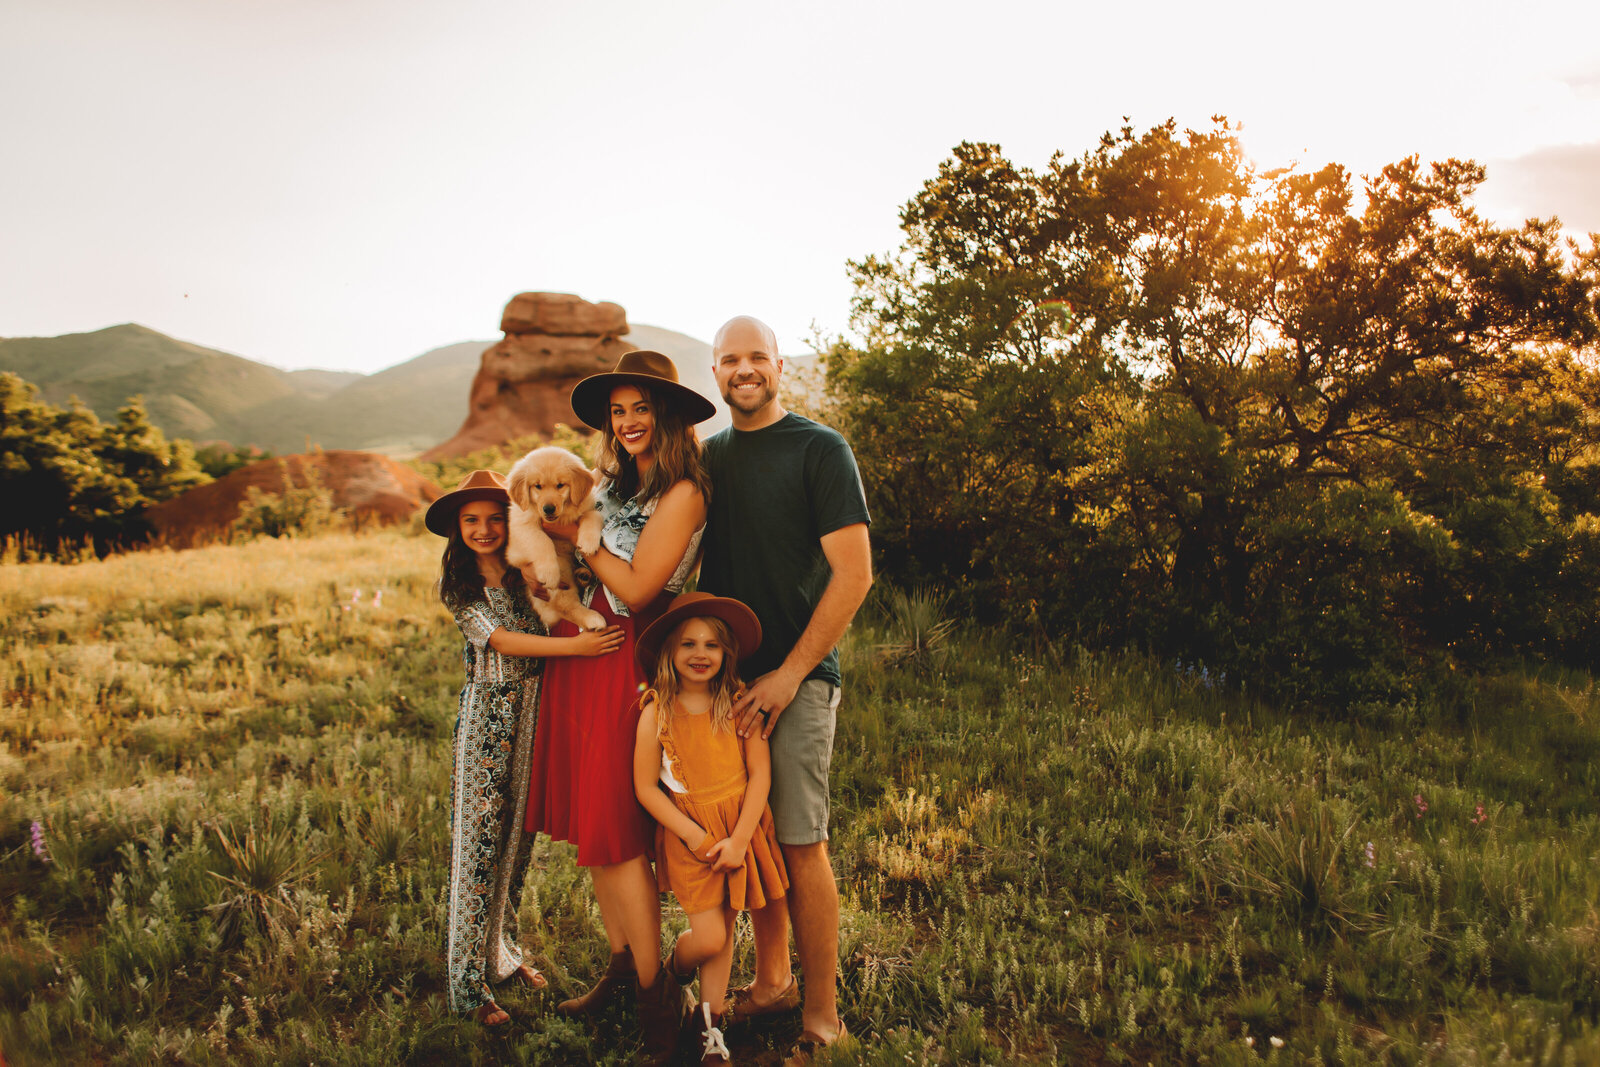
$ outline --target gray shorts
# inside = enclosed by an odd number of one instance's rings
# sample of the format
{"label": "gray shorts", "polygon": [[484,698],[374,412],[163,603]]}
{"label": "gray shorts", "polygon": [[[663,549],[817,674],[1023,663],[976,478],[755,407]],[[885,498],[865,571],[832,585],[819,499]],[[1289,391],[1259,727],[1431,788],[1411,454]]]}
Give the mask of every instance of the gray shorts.
{"label": "gray shorts", "polygon": [[779,844],[792,845],[812,844],[828,840],[829,794],[829,774],[836,721],[842,689],[824,680],[810,679],[803,681],[793,701],[782,712],[769,740],[772,770],[772,782],[769,797]]}

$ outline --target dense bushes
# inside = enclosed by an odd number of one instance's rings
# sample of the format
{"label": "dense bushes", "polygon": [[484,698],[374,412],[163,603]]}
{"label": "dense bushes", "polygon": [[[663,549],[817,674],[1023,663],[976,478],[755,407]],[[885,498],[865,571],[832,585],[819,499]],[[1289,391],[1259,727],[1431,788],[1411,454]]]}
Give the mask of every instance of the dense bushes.
{"label": "dense bushes", "polygon": [[26,544],[29,549],[52,555],[66,548],[89,547],[102,552],[118,545],[143,539],[149,531],[140,517],[145,505],[170,498],[194,485],[208,481],[186,441],[169,442],[149,421],[137,397],[120,411],[117,423],[106,425],[81,404],[62,410],[36,400],[36,389],[12,373],[0,373],[0,496],[6,503],[0,510],[0,540]]}
{"label": "dense bushes", "polygon": [[1138,136],[1126,128],[1077,161],[1056,157],[1042,173],[1013,167],[995,146],[964,144],[901,213],[906,242],[896,254],[855,262],[854,334],[833,345],[828,379],[838,418],[854,441],[875,510],[880,570],[904,582],[932,581],[961,592],[973,612],[1093,644],[1131,644],[1194,662],[1275,698],[1325,706],[1408,702],[1461,669],[1528,654],[1589,666],[1597,660],[1596,513],[1600,513],[1600,377],[1595,374],[1600,255],[1565,244],[1554,221],[1498,230],[1470,208],[1482,168],[1454,160],[1426,167],[1407,159],[1366,180],[1361,204],[1344,169],[1255,174],[1227,128],[1180,134],[1169,124]]}

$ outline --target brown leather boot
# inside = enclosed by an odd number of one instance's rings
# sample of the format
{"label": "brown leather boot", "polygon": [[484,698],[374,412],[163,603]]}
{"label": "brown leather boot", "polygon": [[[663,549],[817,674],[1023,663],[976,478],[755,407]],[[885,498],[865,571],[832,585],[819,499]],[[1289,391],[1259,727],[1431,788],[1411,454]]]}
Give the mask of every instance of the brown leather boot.
{"label": "brown leather boot", "polygon": [[676,1053],[688,1006],[684,989],[670,971],[663,965],[651,986],[636,986],[636,1001],[638,1018],[643,1035],[641,1062],[656,1067],[663,1067],[671,1061]]}
{"label": "brown leather boot", "polygon": [[606,970],[591,988],[582,995],[560,1002],[556,1008],[559,1014],[569,1016],[579,1016],[599,1013],[611,1004],[623,1001],[634,988],[637,980],[636,968],[630,951],[625,948],[622,952],[612,954]]}
{"label": "brown leather boot", "polygon": [[696,1034],[701,1067],[725,1067],[732,1063],[731,1053],[725,1042],[720,1020],[712,1014],[710,1005],[702,1001],[695,1010],[693,1017],[693,1027]]}

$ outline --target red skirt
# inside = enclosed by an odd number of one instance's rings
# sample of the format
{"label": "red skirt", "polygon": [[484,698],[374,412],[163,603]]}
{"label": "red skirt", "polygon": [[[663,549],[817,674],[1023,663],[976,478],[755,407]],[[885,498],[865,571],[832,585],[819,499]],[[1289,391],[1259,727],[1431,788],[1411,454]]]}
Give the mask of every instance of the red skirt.
{"label": "red skirt", "polygon": [[[546,660],[533,760],[525,829],[577,845],[579,866],[605,866],[648,854],[654,841],[654,820],[638,802],[633,783],[633,758],[644,678],[635,661],[635,638],[670,600],[664,596],[634,617],[615,616],[604,593],[598,591],[591,606],[611,625],[621,625],[626,639],[617,651],[599,657],[557,656]],[[573,636],[578,631],[573,623],[563,620],[551,636]]]}

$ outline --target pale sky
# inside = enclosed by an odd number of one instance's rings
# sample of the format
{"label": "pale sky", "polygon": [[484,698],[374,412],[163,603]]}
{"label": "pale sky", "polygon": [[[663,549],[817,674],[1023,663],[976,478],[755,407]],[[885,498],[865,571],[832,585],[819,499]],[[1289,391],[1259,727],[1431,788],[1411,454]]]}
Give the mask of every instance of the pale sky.
{"label": "pale sky", "polygon": [[275,365],[376,371],[443,344],[497,336],[500,310],[514,292],[550,289],[624,304],[631,319],[709,339],[724,318],[748,312],[772,323],[786,352],[804,351],[812,325],[837,332],[848,324],[847,260],[896,247],[898,211],[961,140],[997,141],[1016,164],[1040,167],[1055,149],[1079,156],[1126,116],[1139,131],[1172,117],[1198,129],[1226,113],[1261,163],[1340,161],[1361,174],[1405,155],[1473,157],[1491,166],[1479,206],[1502,221],[1555,214],[1576,231],[1600,230],[1600,3],[1216,3],[827,2],[795,3],[430,0],[0,0],[0,336],[57,335],[128,322]]}

